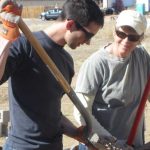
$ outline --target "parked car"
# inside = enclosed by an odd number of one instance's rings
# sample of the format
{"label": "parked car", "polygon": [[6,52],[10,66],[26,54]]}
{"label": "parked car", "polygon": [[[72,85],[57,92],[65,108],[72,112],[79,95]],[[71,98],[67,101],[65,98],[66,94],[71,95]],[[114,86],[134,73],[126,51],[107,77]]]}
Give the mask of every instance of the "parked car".
{"label": "parked car", "polygon": [[104,14],[104,15],[108,15],[117,14],[116,10],[114,8],[110,7],[111,8],[103,8],[102,10]]}
{"label": "parked car", "polygon": [[62,9],[58,8],[53,8],[55,9],[51,9],[47,11],[43,12],[40,14],[40,18],[43,20],[50,20],[51,19],[56,20],[58,18],[62,11]]}

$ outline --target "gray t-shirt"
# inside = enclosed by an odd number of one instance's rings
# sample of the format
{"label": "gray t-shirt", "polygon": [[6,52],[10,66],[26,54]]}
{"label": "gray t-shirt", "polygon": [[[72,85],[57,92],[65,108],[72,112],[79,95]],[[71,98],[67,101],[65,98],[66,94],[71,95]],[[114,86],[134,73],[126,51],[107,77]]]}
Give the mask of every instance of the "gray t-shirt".
{"label": "gray t-shirt", "polygon": [[[136,47],[134,51],[128,57],[124,58],[120,58],[116,57],[111,54],[104,48],[98,51],[88,58],[83,64],[80,70],[77,82],[76,88],[76,92],[82,93],[91,96],[95,96],[93,105],[92,112],[95,117],[101,124],[105,128],[114,136],[121,140],[127,140],[131,128],[137,111],[138,105],[140,101],[147,81],[150,74],[150,56],[143,47]],[[143,117],[138,128],[138,129],[134,143],[135,146],[139,146],[143,144],[143,132],[144,126]]]}

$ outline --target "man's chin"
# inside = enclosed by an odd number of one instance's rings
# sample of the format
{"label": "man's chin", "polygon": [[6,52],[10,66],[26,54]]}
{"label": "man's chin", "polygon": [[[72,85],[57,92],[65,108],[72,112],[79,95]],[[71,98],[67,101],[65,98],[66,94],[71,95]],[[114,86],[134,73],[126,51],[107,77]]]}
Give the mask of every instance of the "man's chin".
{"label": "man's chin", "polygon": [[70,48],[74,50],[75,49],[78,47],[75,45],[69,45]]}

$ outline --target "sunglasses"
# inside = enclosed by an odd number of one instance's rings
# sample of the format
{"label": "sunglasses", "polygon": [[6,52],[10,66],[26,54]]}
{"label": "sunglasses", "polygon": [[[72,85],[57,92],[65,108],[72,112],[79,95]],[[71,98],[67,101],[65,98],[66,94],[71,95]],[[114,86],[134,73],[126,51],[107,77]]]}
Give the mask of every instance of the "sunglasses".
{"label": "sunglasses", "polygon": [[77,22],[75,20],[75,24],[77,28],[78,29],[84,32],[86,36],[87,41],[91,39],[94,35],[94,34],[89,32],[82,26]]}
{"label": "sunglasses", "polygon": [[135,42],[139,41],[141,37],[143,34],[141,35],[128,35],[125,33],[121,31],[117,30],[115,30],[116,34],[119,38],[124,39],[127,37],[128,39],[128,41]]}

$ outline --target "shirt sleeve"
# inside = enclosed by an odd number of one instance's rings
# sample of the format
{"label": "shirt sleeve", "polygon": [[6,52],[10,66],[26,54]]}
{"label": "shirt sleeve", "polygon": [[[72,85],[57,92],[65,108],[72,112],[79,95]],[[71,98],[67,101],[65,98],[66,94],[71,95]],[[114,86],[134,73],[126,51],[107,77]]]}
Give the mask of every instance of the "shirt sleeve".
{"label": "shirt sleeve", "polygon": [[76,85],[75,91],[79,93],[82,93],[90,95],[94,95],[96,94],[99,87],[102,84],[103,80],[103,75],[102,70],[103,72],[103,66],[100,66],[104,64],[99,61],[101,61],[101,57],[96,53],[95,54],[88,58],[82,65],[79,72],[77,80]]}
{"label": "shirt sleeve", "polygon": [[[104,137],[111,137],[112,135],[98,122],[92,114],[92,107],[94,100],[94,96],[89,96],[81,93],[77,93],[77,95],[79,98],[81,102],[85,108],[89,113],[90,119],[92,123],[92,134],[96,133],[99,135],[97,136]],[[76,107],[74,107],[74,115],[75,119],[78,123],[80,125],[85,125],[85,123],[84,119],[81,115],[79,111],[78,111]]]}

